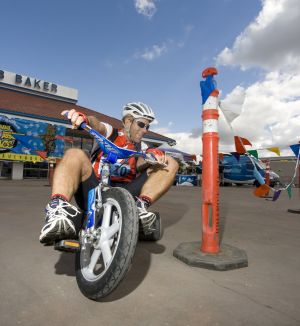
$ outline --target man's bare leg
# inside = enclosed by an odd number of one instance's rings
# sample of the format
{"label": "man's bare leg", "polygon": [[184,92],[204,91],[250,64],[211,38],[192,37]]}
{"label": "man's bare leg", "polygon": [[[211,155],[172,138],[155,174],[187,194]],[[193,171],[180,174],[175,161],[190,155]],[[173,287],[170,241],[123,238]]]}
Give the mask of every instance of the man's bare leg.
{"label": "man's bare leg", "polygon": [[86,180],[91,175],[92,171],[92,166],[88,157],[82,150],[73,148],[75,149],[69,149],[65,154],[63,158],[56,168],[54,173],[52,191],[52,195],[56,194],[60,194],[65,196],[69,201],[76,191],[80,183]]}
{"label": "man's bare leg", "polygon": [[80,183],[86,180],[92,174],[92,167],[88,158],[84,152],[79,149],[70,149],[65,154],[62,160],[55,170],[53,181],[52,196],[56,195],[46,207],[46,215],[45,224],[42,229],[39,239],[41,243],[47,244],[51,244],[60,239],[69,239],[76,238],[76,223],[81,212],[74,206],[69,203],[69,202],[76,191]]}
{"label": "man's bare leg", "polygon": [[172,157],[168,157],[168,166],[165,168],[151,173],[142,188],[140,196],[141,197],[145,196],[151,198],[152,203],[159,199],[163,194],[167,192],[172,185],[175,177],[178,170],[178,164]]}

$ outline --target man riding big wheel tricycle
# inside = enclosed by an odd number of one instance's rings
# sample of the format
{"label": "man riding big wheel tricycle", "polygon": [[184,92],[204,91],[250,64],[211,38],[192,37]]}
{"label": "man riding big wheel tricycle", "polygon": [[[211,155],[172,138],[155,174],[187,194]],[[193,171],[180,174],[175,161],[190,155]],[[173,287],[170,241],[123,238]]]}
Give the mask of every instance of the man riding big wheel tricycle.
{"label": "man riding big wheel tricycle", "polygon": [[[77,250],[76,269],[77,282],[83,294],[92,299],[97,299],[110,293],[123,278],[131,263],[134,252],[138,233],[141,240],[159,240],[162,234],[161,221],[158,213],[151,212],[147,209],[166,192],[173,183],[178,167],[177,162],[158,149],[152,148],[142,151],[142,138],[147,132],[151,123],[155,118],[153,110],[142,102],[125,104],[122,115],[123,128],[118,130],[106,123],[101,122],[92,116],[87,117],[83,114],[74,110],[62,112],[72,123],[75,128],[81,127],[89,132],[96,140],[90,158],[80,149],[68,149],[55,171],[52,186],[52,193],[51,200],[47,206],[45,224],[41,231],[40,242],[48,245],[55,244],[57,249],[65,250],[72,250],[72,246]],[[69,202],[74,195],[77,204],[85,213],[83,218],[80,210]],[[123,265],[120,272],[116,272],[120,267],[121,261]]]}

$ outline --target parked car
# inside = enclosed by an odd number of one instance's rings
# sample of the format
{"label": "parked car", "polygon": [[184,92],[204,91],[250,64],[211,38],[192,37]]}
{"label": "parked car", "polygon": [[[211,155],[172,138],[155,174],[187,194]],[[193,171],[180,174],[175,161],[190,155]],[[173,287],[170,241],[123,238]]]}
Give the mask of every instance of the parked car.
{"label": "parked car", "polygon": [[[257,182],[254,176],[254,163],[259,173],[265,178],[266,176],[266,166],[261,160],[251,157],[252,161],[250,159],[247,155],[241,155],[238,160],[235,156],[229,154],[225,154],[223,160],[220,161],[220,165],[223,169],[221,180],[224,185],[230,185],[234,183],[235,185],[252,184],[257,185]],[[275,172],[270,170],[269,174],[270,176],[270,186],[274,186],[280,183],[279,176]]]}

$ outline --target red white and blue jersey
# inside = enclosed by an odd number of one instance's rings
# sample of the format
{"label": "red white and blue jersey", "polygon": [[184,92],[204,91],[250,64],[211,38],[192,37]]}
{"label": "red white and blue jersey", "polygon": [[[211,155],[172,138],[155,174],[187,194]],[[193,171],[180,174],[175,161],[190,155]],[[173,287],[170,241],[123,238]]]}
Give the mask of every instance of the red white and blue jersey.
{"label": "red white and blue jersey", "polygon": [[[111,176],[110,178],[112,182],[130,182],[135,179],[137,173],[136,168],[136,163],[137,159],[134,157],[124,159],[119,159],[115,164],[111,165]],[[108,130],[106,137],[119,147],[133,150],[140,151],[141,147],[141,144],[135,144],[127,141],[127,139],[123,129],[117,130],[119,129],[108,128],[111,126],[110,125],[106,126],[107,132]],[[97,177],[99,178],[101,172],[103,161],[103,153],[101,150],[97,155],[92,161],[93,168]]]}

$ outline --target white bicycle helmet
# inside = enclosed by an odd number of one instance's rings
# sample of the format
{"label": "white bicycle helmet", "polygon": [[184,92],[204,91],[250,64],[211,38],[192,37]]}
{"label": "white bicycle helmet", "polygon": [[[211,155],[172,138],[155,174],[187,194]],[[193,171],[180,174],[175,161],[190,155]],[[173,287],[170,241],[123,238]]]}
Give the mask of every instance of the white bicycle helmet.
{"label": "white bicycle helmet", "polygon": [[155,116],[153,111],[150,107],[145,104],[141,102],[133,102],[126,104],[123,108],[123,114],[122,112],[123,119],[126,115],[130,115],[134,117],[135,119],[140,118],[144,118],[150,121],[151,123],[155,118]]}

